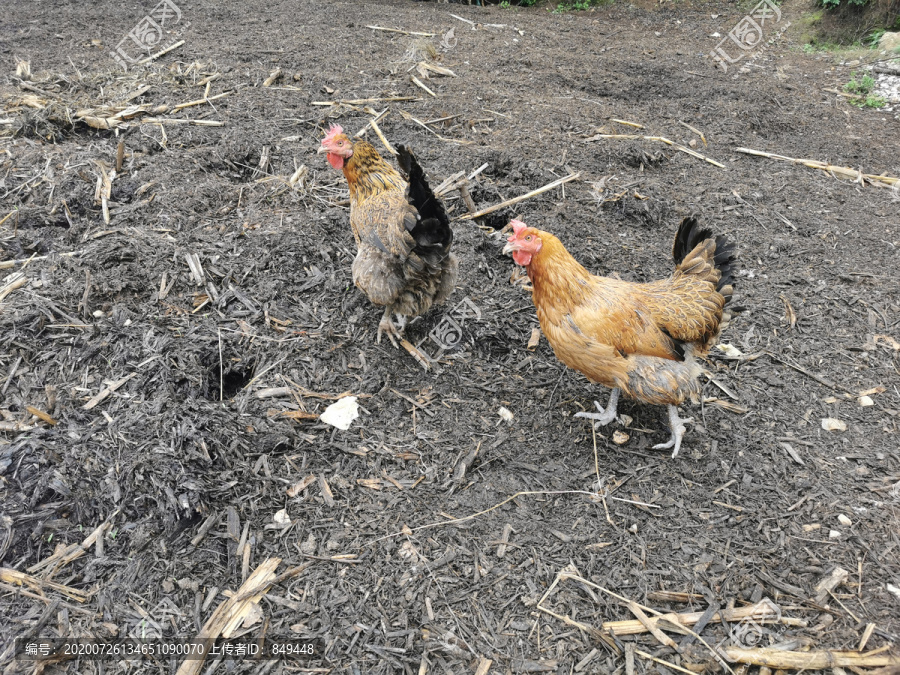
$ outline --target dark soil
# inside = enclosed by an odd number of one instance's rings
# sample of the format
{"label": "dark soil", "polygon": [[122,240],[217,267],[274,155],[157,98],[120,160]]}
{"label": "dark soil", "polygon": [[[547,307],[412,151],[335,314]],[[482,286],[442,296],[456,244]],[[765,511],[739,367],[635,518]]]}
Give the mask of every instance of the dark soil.
{"label": "dark soil", "polygon": [[[789,30],[746,70],[717,71],[705,56],[746,12],[732,4],[638,8],[620,4],[585,14],[408,2],[178,2],[182,18],[166,39],[186,43],[157,61],[123,72],[110,54],[152,4],[6,1],[0,23],[0,204],[2,259],[35,259],[0,270],[26,277],[0,304],[0,564],[44,582],[20,589],[6,571],[0,586],[0,631],[6,672],[34,672],[34,662],[12,660],[13,637],[194,637],[213,612],[265,559],[282,558],[276,574],[309,564],[269,589],[245,633],[321,638],[320,654],[308,661],[222,661],[217,672],[472,673],[489,658],[489,672],[623,673],[632,646],[675,665],[714,664],[710,651],[692,646],[680,654],[645,634],[606,641],[537,608],[559,572],[570,566],[592,583],[660,611],[696,611],[769,599],[804,625],[771,625],[762,640],[792,641],[793,648],[856,650],[868,624],[876,624],[864,650],[896,645],[899,633],[900,537],[900,276],[900,192],[847,181],[803,166],[737,153],[743,147],[900,176],[900,123],[889,113],[853,107],[831,92],[849,79],[851,70],[800,50]],[[630,428],[615,423],[597,433],[598,487],[591,426],[572,415],[608,395],[556,361],[546,342],[526,348],[537,318],[495,231],[514,215],[554,233],[592,271],[645,281],[671,273],[670,242],[681,217],[693,212],[737,243],[741,262],[733,322],[721,339],[744,354],[733,359],[715,349],[702,405],[681,409],[694,419],[678,458],[650,447],[669,437],[665,409],[625,401]],[[454,223],[461,278],[450,303],[409,326],[409,340],[439,360],[428,373],[405,351],[374,342],[379,313],[352,285],[346,182],[314,151],[332,121],[355,133],[370,119],[362,105],[321,107],[312,102],[394,97],[419,100],[367,104],[392,111],[379,125],[391,142],[412,146],[433,182],[489,164],[468,188],[479,208],[522,194],[575,171],[581,179],[474,222]],[[172,106],[204,97],[203,79],[218,72],[208,94],[229,96],[155,117],[224,122],[224,126],[142,123],[139,115],[116,133],[76,121],[78,111],[112,104],[149,85],[132,105]],[[563,579],[541,606],[588,626],[635,617],[620,600],[594,587]],[[47,673],[174,672],[178,662],[110,660],[45,664]],[[466,297],[482,314],[465,322],[461,346],[441,355],[428,334]],[[320,413],[344,391],[360,396],[361,416],[345,431],[290,412]],[[585,141],[598,132],[663,136],[723,163],[724,170],[658,142],[622,139]],[[429,55],[458,76],[427,79],[433,98],[411,83],[409,69]],[[33,568],[60,547],[79,543],[107,521],[98,542],[69,563]],[[125,161],[110,185],[108,224],[95,197],[101,172],[113,168],[120,139]],[[850,572],[843,584],[816,601],[816,585],[838,567]],[[715,620],[701,634],[710,645],[741,641]],[[634,672],[676,672],[638,655]],[[45,585],[50,580],[87,594],[79,600]],[[371,25],[437,34],[431,38],[373,29]],[[446,199],[454,217],[466,212],[454,191]],[[188,255],[201,261],[202,284],[191,277]],[[689,593],[681,603],[663,601],[660,590]],[[31,76],[15,77],[16,59],[30,61]],[[846,432],[823,430],[826,417],[844,421]],[[86,403],[114,382],[118,388],[89,409]],[[261,83],[278,67],[285,76],[267,89]],[[800,9],[783,6],[786,19],[800,23]],[[287,180],[303,164],[308,172],[293,187]],[[623,446],[611,442],[615,430],[631,435]]]}

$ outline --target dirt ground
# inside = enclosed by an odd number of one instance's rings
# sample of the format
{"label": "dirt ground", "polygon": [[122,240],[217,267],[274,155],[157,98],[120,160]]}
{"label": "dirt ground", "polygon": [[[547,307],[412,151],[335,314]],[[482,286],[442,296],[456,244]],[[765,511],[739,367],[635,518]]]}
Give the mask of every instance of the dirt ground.
{"label": "dirt ground", "polygon": [[[0,356],[0,664],[8,673],[35,672],[35,662],[13,659],[15,637],[193,637],[260,565],[278,563],[275,580],[236,634],[320,639],[319,654],[304,661],[209,660],[194,672],[477,673],[622,673],[727,672],[698,640],[669,629],[673,644],[600,624],[636,618],[623,598],[664,613],[743,608],[768,598],[783,618],[748,637],[743,624],[707,614],[697,629],[708,645],[855,650],[898,656],[900,629],[900,255],[900,192],[787,162],[739,153],[738,146],[896,177],[900,174],[900,126],[896,113],[855,107],[837,93],[853,71],[836,56],[804,53],[798,38],[806,7],[781,8],[793,25],[748,67],[721,72],[706,56],[750,8],[730,4],[611,6],[588,13],[411,2],[179,2],[163,43],[185,43],[148,64],[121,69],[112,54],[152,3],[38,3],[9,0],[0,23],[0,241],[1,249]],[[693,212],[737,243],[741,262],[735,299],[738,312],[709,363],[703,405],[683,407],[694,419],[678,459],[650,447],[669,437],[665,409],[627,401],[619,409],[632,419],[597,432],[572,415],[608,395],[556,361],[545,340],[528,349],[537,318],[497,232],[513,215],[555,233],[591,271],[645,281],[671,273],[670,242],[681,217]],[[437,360],[427,372],[405,351],[374,342],[379,313],[352,285],[346,182],[315,151],[329,123],[356,133],[372,118],[364,108],[391,111],[378,123],[388,140],[413,147],[434,183],[488,165],[468,186],[477,207],[488,207],[577,171],[581,178],[483,218],[453,223],[461,278],[450,303],[409,326],[408,338]],[[78,673],[175,672],[178,660],[81,660],[39,664],[36,671]],[[460,345],[442,353],[429,334],[466,298],[481,314],[464,320]],[[345,432],[316,417],[346,391],[359,397],[361,415]],[[721,164],[714,165],[657,140],[592,139],[599,133],[663,136]],[[454,77],[415,71],[421,60],[452,70]],[[445,199],[455,218],[467,212],[455,189]],[[415,99],[317,106],[318,102],[408,97]],[[267,88],[262,82],[279,67],[284,75]],[[830,418],[846,430],[824,430]]]}

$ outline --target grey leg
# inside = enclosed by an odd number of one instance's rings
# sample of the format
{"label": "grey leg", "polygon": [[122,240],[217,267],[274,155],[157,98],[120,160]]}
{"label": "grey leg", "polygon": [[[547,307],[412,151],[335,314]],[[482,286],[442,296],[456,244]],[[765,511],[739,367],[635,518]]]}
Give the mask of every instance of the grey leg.
{"label": "grey leg", "polygon": [[693,418],[687,418],[683,419],[678,416],[678,411],[677,407],[669,404],[668,409],[670,425],[672,432],[672,436],[668,442],[652,446],[656,449],[665,449],[673,447],[672,459],[676,457],[679,451],[682,439],[686,431],[685,423],[693,422]]}
{"label": "grey leg", "polygon": [[381,342],[382,334],[386,333],[391,342],[395,348],[399,347],[396,338],[400,337],[400,333],[391,320],[390,316],[391,312],[389,307],[386,307],[384,314],[379,324],[376,341],[379,345]]}
{"label": "grey leg", "polygon": [[579,412],[574,416],[594,420],[594,425],[595,429],[601,426],[605,426],[617,418],[617,405],[620,394],[620,389],[614,388],[611,393],[607,407],[603,408],[599,402],[595,400],[595,405],[598,411],[597,413]]}

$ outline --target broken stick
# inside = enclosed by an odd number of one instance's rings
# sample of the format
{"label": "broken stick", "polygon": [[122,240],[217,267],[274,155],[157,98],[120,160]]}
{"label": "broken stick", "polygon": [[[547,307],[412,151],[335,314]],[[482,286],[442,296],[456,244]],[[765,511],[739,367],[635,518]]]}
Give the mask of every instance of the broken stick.
{"label": "broken stick", "polygon": [[520,196],[505,201],[490,207],[481,210],[475,213],[466,214],[458,217],[457,220],[474,219],[494,212],[508,206],[516,204],[553,189],[564,184],[580,178],[582,173],[578,172],[556,180],[542,187]]}
{"label": "broken stick", "polygon": [[725,169],[724,165],[693,150],[680,144],[674,142],[667,138],[659,136],[646,136],[635,134],[598,134],[584,140],[588,142],[604,139],[646,140],[665,143],[675,148],[680,151],[709,163],[720,168]]}
{"label": "broken stick", "polygon": [[835,177],[839,176],[861,184],[868,182],[879,187],[892,187],[900,184],[900,178],[884,175],[867,174],[851,168],[831,165],[822,161],[806,159],[798,159],[743,147],[737,147],[734,151],[746,154],[784,161],[796,164],[801,164],[810,168],[821,170]]}
{"label": "broken stick", "polygon": [[762,666],[778,669],[822,670],[844,667],[852,668],[863,667],[900,667],[900,657],[887,654],[865,654],[849,651],[838,651],[832,650],[801,652],[764,648],[725,647],[723,650],[726,658],[733,662]]}

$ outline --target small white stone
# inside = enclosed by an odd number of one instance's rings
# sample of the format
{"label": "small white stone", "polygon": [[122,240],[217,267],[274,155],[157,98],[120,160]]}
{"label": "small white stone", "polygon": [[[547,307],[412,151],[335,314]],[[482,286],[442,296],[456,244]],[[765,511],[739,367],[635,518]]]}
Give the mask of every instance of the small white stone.
{"label": "small white stone", "polygon": [[822,429],[828,431],[840,431],[842,432],[847,430],[847,424],[839,419],[833,418],[822,418],[821,423]]}
{"label": "small white stone", "polygon": [[874,402],[872,398],[868,396],[859,396],[858,402],[861,407],[866,407],[874,405]]}
{"label": "small white stone", "polygon": [[839,522],[843,525],[848,527],[852,525],[852,520],[851,522],[850,518],[843,514],[839,514],[837,518]]}
{"label": "small white stone", "polygon": [[829,538],[834,539],[840,538],[841,537],[841,533],[839,531],[835,530],[830,530],[829,533]]}
{"label": "small white stone", "polygon": [[505,407],[501,406],[498,411],[499,416],[506,422],[511,422],[514,418],[514,414],[510,410]]}
{"label": "small white stone", "polygon": [[355,419],[359,416],[357,400],[357,396],[347,396],[328,406],[320,416],[321,421],[343,430],[348,430]]}

